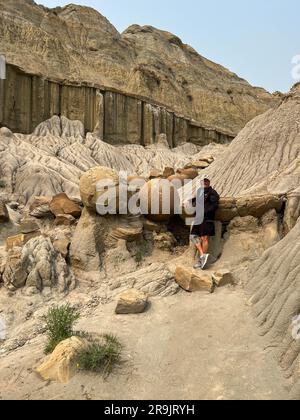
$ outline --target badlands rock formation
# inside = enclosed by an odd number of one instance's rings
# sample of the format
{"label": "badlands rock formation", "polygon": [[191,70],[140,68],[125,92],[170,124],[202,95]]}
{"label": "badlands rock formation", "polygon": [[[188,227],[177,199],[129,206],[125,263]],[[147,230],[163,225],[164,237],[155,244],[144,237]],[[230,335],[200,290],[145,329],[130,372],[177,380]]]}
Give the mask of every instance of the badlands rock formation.
{"label": "badlands rock formation", "polygon": [[[49,10],[29,0],[0,1],[0,51],[6,54],[8,61],[8,78],[0,84],[0,312],[7,324],[8,336],[0,339],[0,362],[17,349],[21,352],[40,344],[44,333],[43,316],[50,305],[68,301],[77,306],[83,315],[83,322],[89,324],[94,312],[106,308],[112,326],[131,336],[124,313],[142,320],[152,316],[158,301],[169,302],[181,311],[182,295],[199,292],[196,309],[201,312],[204,300],[208,298],[211,306],[218,305],[218,317],[209,328],[193,328],[193,313],[188,318],[189,338],[185,348],[190,352],[199,337],[202,346],[203,337],[228,326],[228,320],[217,302],[220,294],[225,313],[230,295],[241,293],[243,302],[246,290],[248,303],[262,334],[289,378],[296,396],[299,388],[299,329],[300,299],[299,294],[300,138],[299,133],[300,87],[296,86],[280,99],[250,85],[225,69],[203,58],[173,35],[148,27],[133,26],[121,35],[99,14],[91,9],[74,6]],[[181,217],[161,212],[158,218],[129,214],[99,215],[96,210],[97,198],[105,192],[96,188],[97,181],[110,178],[120,193],[119,172],[126,172],[125,184],[130,186],[129,196],[138,192],[140,201],[173,180],[189,180],[188,198],[192,198],[197,181],[207,174],[222,197],[216,223],[216,236],[210,243],[210,265],[205,272],[194,270],[195,250],[189,243],[189,229]],[[65,354],[65,343],[58,348],[42,368],[41,375],[45,378],[66,382],[72,374],[68,367],[77,344],[75,339],[74,346]],[[229,347],[219,360],[222,372],[226,364],[235,366],[247,357],[248,343],[245,350]],[[160,347],[163,335],[173,345],[173,320],[166,309],[160,322],[167,328],[155,344]],[[215,348],[209,348],[208,371],[216,375]],[[173,369],[166,346],[163,351],[168,357],[158,362]],[[147,330],[140,333],[137,342],[147,340],[151,318]],[[230,308],[241,325],[248,315],[235,312]],[[140,180],[153,187],[149,193],[138,185]],[[176,384],[185,382],[179,369],[174,378]],[[171,191],[182,199],[180,184]],[[97,326],[97,330],[107,325],[105,316]],[[212,384],[212,388],[219,390],[221,384]],[[136,355],[137,341],[131,354]],[[231,143],[232,137],[243,129]]]}
{"label": "badlands rock formation", "polygon": [[300,98],[300,85],[293,87],[290,93],[285,96],[281,104],[277,107],[249,122],[230,145],[217,164],[213,164],[205,171],[214,179],[214,184],[223,196],[233,196],[257,194],[277,194],[298,193],[300,181],[300,141],[299,126]]}
{"label": "badlands rock formation", "polygon": [[250,267],[248,275],[248,280],[247,288],[251,297],[250,301],[253,306],[253,312],[256,318],[262,334],[266,336],[274,349],[274,352],[278,361],[285,371],[288,376],[294,375],[295,380],[300,382],[299,368],[300,360],[300,343],[299,339],[300,321],[300,295],[299,291],[300,283],[300,219],[295,227],[281,242],[265,252],[261,258]]}
{"label": "badlands rock formation", "polygon": [[49,120],[39,125],[31,135],[14,134],[6,128],[0,128],[0,175],[1,179],[0,192],[11,201],[12,198],[25,204],[30,204],[31,215],[38,217],[50,212],[49,203],[45,197],[52,197],[63,192],[71,197],[80,199],[79,186],[79,180],[86,171],[99,166],[113,169],[115,171],[125,171],[130,175],[136,175],[148,178],[154,168],[162,177],[164,169],[170,167],[176,171],[181,168],[180,173],[175,175],[175,179],[189,179],[191,175],[183,175],[183,172],[197,174],[197,170],[181,170],[186,166],[192,166],[195,159],[199,162],[202,158],[213,162],[212,154],[220,158],[227,146],[212,144],[202,149],[190,143],[172,149],[162,140],[154,146],[145,147],[136,145],[116,146],[107,144],[94,134],[88,133],[85,137],[82,123],[78,121],[71,121],[63,117],[54,116]]}
{"label": "badlands rock formation", "polygon": [[299,342],[291,332],[297,328],[292,320],[300,314],[299,278],[299,249],[300,183],[300,139],[298,127],[299,123],[298,118],[300,107],[300,93],[299,86],[295,86],[278,108],[265,114],[249,123],[223,155],[220,163],[222,171],[213,164],[208,170],[216,181],[216,185],[223,194],[248,196],[252,194],[258,194],[262,195],[270,193],[281,195],[285,194],[287,198],[284,220],[284,233],[288,235],[276,245],[267,250],[257,262],[250,267],[246,277],[247,288],[252,295],[251,303],[263,335],[267,336],[275,352],[276,357],[289,376],[293,374],[299,381]]}
{"label": "badlands rock formation", "polygon": [[[262,332],[268,339],[275,352],[277,359],[289,375],[293,375],[299,381],[299,342],[291,332],[296,330],[296,320],[300,312],[299,289],[299,259],[300,173],[300,142],[298,117],[300,109],[300,87],[296,85],[277,108],[258,117],[248,124],[222,154],[205,172],[213,180],[213,184],[222,195],[218,218],[224,222],[229,222],[222,257],[225,265],[230,261],[233,266],[238,267],[243,261],[259,260],[246,268],[246,272],[238,271],[238,275],[243,280],[252,296],[250,301]],[[191,184],[190,195],[195,194]],[[257,232],[263,227],[262,233]]]}
{"label": "badlands rock formation", "polygon": [[41,291],[46,288],[56,288],[63,293],[75,287],[75,278],[73,274],[67,266],[66,262],[55,250],[49,238],[46,239],[41,236],[31,240],[21,249],[17,247],[9,251],[3,273],[2,280],[5,286],[11,290],[15,290],[23,287],[35,289]]}
{"label": "badlands rock formation", "polygon": [[[242,216],[249,215],[257,216],[260,211],[264,212],[267,205],[280,211],[280,196],[286,198],[285,229],[286,234],[295,225],[299,216],[300,196],[299,184],[300,180],[300,139],[298,127],[299,123],[298,118],[300,107],[300,88],[297,84],[283,99],[279,106],[256,118],[249,123],[245,127],[228,147],[224,151],[215,162],[202,172],[209,176],[213,181],[214,186],[222,196],[221,205],[219,216],[224,221],[230,221],[234,214]],[[191,184],[189,195],[193,195],[195,191]],[[196,185],[197,178],[193,184]]]}
{"label": "badlands rock formation", "polygon": [[[166,166],[178,169],[183,167],[191,161],[193,154],[200,150],[192,144],[187,145],[183,148],[171,149],[164,144],[159,144],[154,148],[146,148],[137,145],[117,146],[108,145],[95,135],[90,133],[85,136],[82,122],[76,121],[70,121],[65,118],[56,116],[37,127],[32,135],[15,134],[4,128],[0,129],[0,176],[1,180],[0,191],[15,196],[16,199],[26,203],[35,196],[54,196],[60,193],[65,193],[69,196],[80,198],[79,189],[79,178],[89,169],[99,166],[112,168],[116,171],[127,171],[128,175],[138,175],[148,177],[152,169],[156,168],[162,172]],[[183,151],[188,150],[189,156]]]}
{"label": "badlands rock formation", "polygon": [[[195,120],[202,127],[212,129],[234,137],[247,122],[276,104],[279,99],[260,88],[255,88],[228,70],[204,58],[174,35],[149,26],[141,27],[135,24],[121,34],[99,13],[90,8],[70,5],[63,8],[47,9],[29,0],[0,0],[0,52],[5,55],[8,65],[8,76],[10,89],[6,89],[2,82],[0,93],[4,107],[0,109],[0,122],[14,131],[30,133],[34,126],[56,114],[61,114],[71,119],[80,119],[90,132],[97,126],[102,138],[103,122],[99,117],[105,107],[105,140],[116,141],[141,142],[140,125],[135,121],[145,119],[145,144],[153,134],[152,123],[159,118],[160,111],[150,104],[161,104],[176,113]],[[198,125],[189,126],[184,122],[165,113],[161,120],[166,127],[166,131],[175,130],[177,139],[187,137],[186,130],[190,131],[189,138],[200,137]],[[126,93],[130,98],[119,96],[113,92]],[[121,112],[123,120],[116,121],[116,116]],[[217,135],[211,132],[213,139]],[[16,102],[17,109],[12,105]],[[150,112],[151,118],[146,117]]]}
{"label": "badlands rock formation", "polygon": [[[33,311],[39,309],[45,299],[55,300],[78,293],[80,301],[85,301],[90,292],[95,293],[89,305],[116,301],[120,295],[134,289],[150,298],[167,297],[178,293],[181,289],[214,293],[216,286],[244,284],[252,297],[250,301],[263,333],[275,348],[279,361],[296,383],[298,379],[298,342],[293,339],[292,321],[300,310],[297,288],[297,267],[299,200],[297,162],[299,151],[299,136],[296,130],[299,93],[295,87],[276,110],[269,111],[249,124],[230,145],[211,145],[201,148],[189,143],[171,150],[164,136],[160,136],[158,145],[145,147],[138,145],[113,146],[103,141],[94,133],[85,134],[83,123],[56,116],[40,124],[31,135],[15,134],[5,128],[1,128],[0,146],[1,204],[0,267],[1,301],[7,303],[5,291],[22,306],[23,296],[36,296]],[[197,174],[208,173],[222,196],[216,225],[217,236],[211,243],[212,265],[206,273],[195,272],[192,268],[195,254],[186,241],[183,248],[177,248],[176,238],[188,238],[188,230],[180,218],[157,223],[141,216],[121,215],[101,216],[96,213],[96,181],[108,175],[118,184],[117,171],[125,171],[134,177],[149,179],[150,175],[159,177],[150,182],[159,183],[163,177],[177,171],[176,176],[187,176],[190,180],[191,191]],[[4,351],[12,351],[17,344],[13,335],[5,344]],[[270,145],[275,138],[277,148],[270,152]],[[205,162],[209,166],[202,170],[202,163],[197,167],[196,162]],[[285,259],[279,269],[280,251]],[[276,179],[280,185],[278,189],[275,184]],[[294,177],[285,177],[289,173]]]}

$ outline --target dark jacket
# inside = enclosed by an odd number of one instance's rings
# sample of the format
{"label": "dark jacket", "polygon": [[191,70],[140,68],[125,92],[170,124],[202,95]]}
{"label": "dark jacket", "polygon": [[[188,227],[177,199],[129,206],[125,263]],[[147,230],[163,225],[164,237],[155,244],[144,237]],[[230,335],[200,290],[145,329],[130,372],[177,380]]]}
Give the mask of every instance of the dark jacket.
{"label": "dark jacket", "polygon": [[[218,193],[211,187],[208,187],[210,188],[204,190],[204,222],[207,221],[214,221],[215,219],[215,214],[219,207],[219,203],[220,197]],[[199,189],[197,193],[197,195],[202,193],[203,190]],[[194,205],[196,201],[196,199],[195,198],[194,201]]]}
{"label": "dark jacket", "polygon": [[209,187],[204,193],[205,196],[204,201],[204,220],[207,221],[214,221],[216,212],[218,210],[220,197],[218,193],[211,187]]}

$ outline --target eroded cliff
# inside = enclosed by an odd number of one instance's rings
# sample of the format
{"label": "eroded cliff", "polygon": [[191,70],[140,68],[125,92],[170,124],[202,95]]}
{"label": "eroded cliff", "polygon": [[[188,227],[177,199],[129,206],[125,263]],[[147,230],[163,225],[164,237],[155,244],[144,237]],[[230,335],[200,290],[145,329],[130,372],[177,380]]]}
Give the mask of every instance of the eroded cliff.
{"label": "eroded cliff", "polygon": [[[262,89],[252,87],[245,81],[221,66],[204,58],[174,35],[149,26],[143,27],[134,25],[121,34],[99,13],[90,8],[71,5],[50,10],[36,4],[30,0],[0,0],[0,52],[5,55],[8,63],[14,65],[28,74],[42,77],[42,80],[57,82],[64,90],[64,85],[88,86],[79,99],[85,103],[84,107],[91,106],[88,116],[83,116],[89,130],[93,116],[93,100],[89,91],[94,86],[107,91],[115,91],[142,98],[148,103],[158,103],[189,119],[194,119],[199,125],[234,137],[247,122],[276,104],[277,98]],[[59,89],[57,85],[50,85],[50,94],[42,82],[37,82],[34,88],[42,94],[55,95],[57,101],[63,101],[60,107],[50,101],[33,103],[39,109],[30,111],[34,122],[40,122],[53,115],[47,112],[40,118],[43,107],[47,107],[64,112],[68,95],[72,95],[71,90],[65,95],[59,96],[55,92]],[[28,96],[29,89],[20,101],[16,101],[15,106],[21,106],[22,101],[29,101],[35,99],[35,92]],[[140,113],[139,104],[134,104],[134,113]],[[15,87],[12,81],[10,87],[15,92]],[[67,113],[66,117],[73,118],[72,113]],[[32,126],[23,131],[31,132]],[[14,110],[10,109],[6,111],[12,114]],[[133,139],[137,135],[134,128]],[[78,104],[80,109],[82,113],[82,104]],[[14,131],[17,126],[10,126]]]}
{"label": "eroded cliff", "polygon": [[177,114],[165,107],[150,103],[145,99],[102,88],[58,82],[24,72],[15,66],[7,65],[5,80],[0,80],[0,126],[7,127],[13,131],[29,135],[39,124],[55,115],[82,122],[86,131],[94,132],[102,139],[111,144],[132,144],[149,145],[157,143],[161,134],[165,134],[171,148],[187,142],[192,142],[199,145],[205,145],[213,142],[225,144],[232,140],[232,135],[203,127],[195,122]]}

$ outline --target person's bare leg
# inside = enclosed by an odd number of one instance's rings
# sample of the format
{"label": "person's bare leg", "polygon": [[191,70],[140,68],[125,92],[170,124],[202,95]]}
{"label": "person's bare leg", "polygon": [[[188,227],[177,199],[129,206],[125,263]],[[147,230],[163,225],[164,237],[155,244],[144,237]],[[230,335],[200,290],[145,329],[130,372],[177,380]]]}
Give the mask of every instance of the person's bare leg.
{"label": "person's bare leg", "polygon": [[209,249],[209,240],[208,236],[206,236],[201,238],[201,244],[202,244],[201,246],[203,254],[207,254]]}
{"label": "person's bare leg", "polygon": [[200,237],[199,240],[198,240],[194,243],[197,250],[199,254],[198,261],[195,265],[194,268],[197,269],[201,269],[203,264],[202,261],[204,254],[201,239],[200,241]]}
{"label": "person's bare leg", "polygon": [[208,236],[203,236],[205,237],[201,237],[201,243],[202,249],[204,253],[204,254],[201,261],[202,263],[202,267],[200,268],[204,269],[205,268],[208,261],[208,257],[209,257],[208,253],[209,247],[209,240]]}
{"label": "person's bare leg", "polygon": [[203,256],[205,252],[204,251],[202,245],[202,243],[200,243],[196,245],[196,247],[201,257],[202,256]]}

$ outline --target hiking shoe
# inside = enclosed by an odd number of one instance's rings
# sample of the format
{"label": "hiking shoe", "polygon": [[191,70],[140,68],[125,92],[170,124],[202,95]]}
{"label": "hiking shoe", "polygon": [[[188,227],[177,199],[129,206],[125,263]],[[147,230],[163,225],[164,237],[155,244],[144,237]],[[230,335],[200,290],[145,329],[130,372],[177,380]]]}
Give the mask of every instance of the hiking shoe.
{"label": "hiking shoe", "polygon": [[209,254],[206,254],[201,257],[202,267],[200,268],[204,269],[206,266],[208,262],[209,256]]}
{"label": "hiking shoe", "polygon": [[203,263],[201,258],[200,258],[198,263],[194,265],[194,267],[192,268],[197,269],[202,269],[202,267]]}

